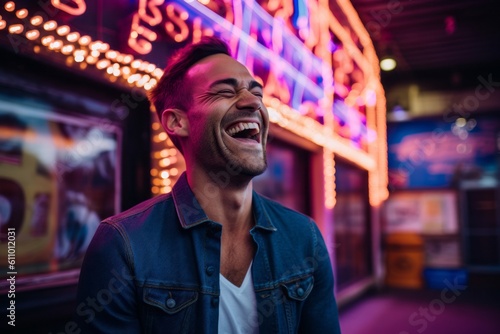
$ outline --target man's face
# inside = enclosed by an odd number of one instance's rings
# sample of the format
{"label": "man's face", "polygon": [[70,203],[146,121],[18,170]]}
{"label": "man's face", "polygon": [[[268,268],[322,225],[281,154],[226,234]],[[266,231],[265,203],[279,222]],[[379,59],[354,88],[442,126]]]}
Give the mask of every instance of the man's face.
{"label": "man's face", "polygon": [[222,54],[216,54],[203,59],[194,65],[186,74],[186,87],[192,90],[192,99],[187,115],[190,127],[184,154],[190,155],[196,168],[200,168],[208,172],[216,172],[222,170],[237,170],[239,176],[252,177],[260,174],[266,169],[266,156],[265,149],[269,125],[268,113],[262,102],[262,86],[255,80],[244,66],[229,56]]}

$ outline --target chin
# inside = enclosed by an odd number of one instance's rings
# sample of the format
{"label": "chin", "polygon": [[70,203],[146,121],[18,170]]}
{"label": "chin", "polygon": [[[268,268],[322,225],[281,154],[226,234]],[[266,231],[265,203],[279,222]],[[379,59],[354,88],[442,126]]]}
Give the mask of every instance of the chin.
{"label": "chin", "polygon": [[267,169],[267,163],[268,162],[265,161],[261,162],[252,162],[241,167],[241,174],[247,175],[253,177],[260,175]]}

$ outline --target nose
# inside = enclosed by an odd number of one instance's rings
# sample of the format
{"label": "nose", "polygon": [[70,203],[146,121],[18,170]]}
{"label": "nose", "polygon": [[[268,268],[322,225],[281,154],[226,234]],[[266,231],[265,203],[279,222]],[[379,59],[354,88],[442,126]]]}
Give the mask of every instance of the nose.
{"label": "nose", "polygon": [[248,90],[244,89],[240,91],[240,95],[238,100],[236,104],[236,107],[241,110],[245,110],[256,111],[261,109],[262,107],[262,102],[261,97],[255,95]]}

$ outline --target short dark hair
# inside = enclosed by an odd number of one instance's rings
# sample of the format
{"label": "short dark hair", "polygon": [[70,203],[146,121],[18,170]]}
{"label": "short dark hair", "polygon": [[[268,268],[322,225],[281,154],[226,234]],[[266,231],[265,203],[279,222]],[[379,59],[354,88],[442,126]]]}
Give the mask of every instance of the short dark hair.
{"label": "short dark hair", "polygon": [[149,98],[155,109],[160,121],[164,110],[170,108],[178,108],[186,111],[190,108],[191,97],[186,95],[190,92],[185,88],[185,82],[184,78],[189,69],[197,62],[209,56],[217,54],[225,54],[231,56],[230,50],[226,42],[217,37],[209,36],[205,36],[197,43],[188,45],[178,50],[170,59],[163,75],[156,86],[150,93]]}

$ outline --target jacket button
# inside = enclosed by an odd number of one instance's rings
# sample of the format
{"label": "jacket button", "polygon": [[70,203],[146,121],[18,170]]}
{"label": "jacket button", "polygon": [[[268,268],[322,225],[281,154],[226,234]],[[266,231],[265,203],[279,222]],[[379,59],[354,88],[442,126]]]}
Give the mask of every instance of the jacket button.
{"label": "jacket button", "polygon": [[297,294],[300,298],[301,297],[304,295],[304,291],[303,289],[299,287],[297,290]]}
{"label": "jacket button", "polygon": [[170,298],[166,301],[166,306],[171,309],[172,307],[173,309],[176,305],[176,303],[174,299]]}
{"label": "jacket button", "polygon": [[212,298],[211,302],[212,306],[216,307],[217,305],[218,307],[219,302],[219,298],[215,297],[213,298]]}
{"label": "jacket button", "polygon": [[212,276],[215,272],[215,268],[213,266],[209,266],[206,268],[206,272],[208,276]]}

